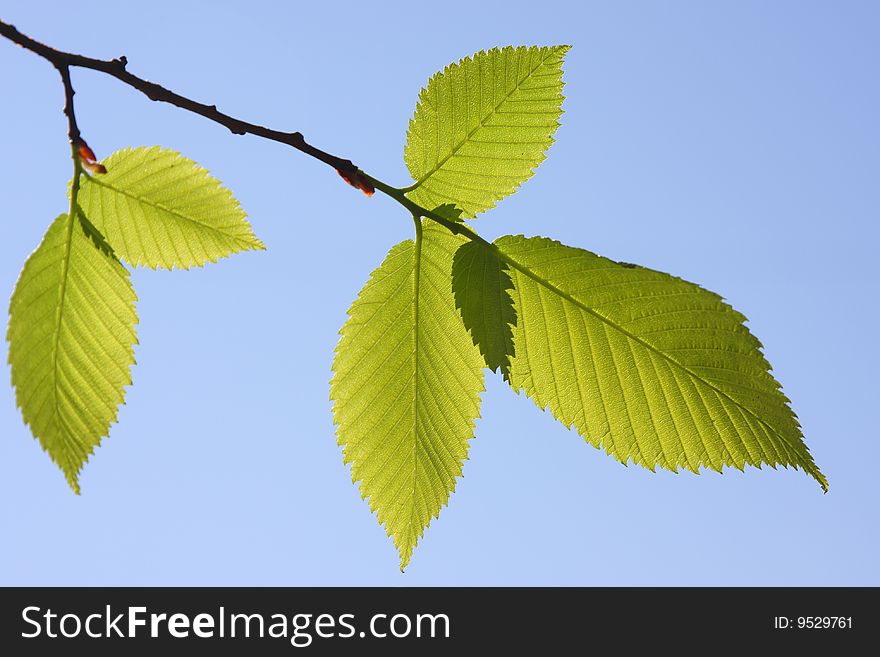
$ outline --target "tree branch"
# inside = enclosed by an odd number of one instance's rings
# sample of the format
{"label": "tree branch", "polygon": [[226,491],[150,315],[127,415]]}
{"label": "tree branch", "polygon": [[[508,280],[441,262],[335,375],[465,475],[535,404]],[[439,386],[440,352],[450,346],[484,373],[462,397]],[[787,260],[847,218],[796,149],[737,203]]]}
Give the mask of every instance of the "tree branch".
{"label": "tree branch", "polygon": [[102,60],[57,50],[19,32],[15,27],[0,20],[0,35],[47,60],[59,70],[65,90],[65,113],[68,118],[70,139],[76,149],[83,145],[86,150],[80,152],[87,166],[91,160],[94,167],[94,155],[82,139],[76,122],[73,104],[74,91],[70,81],[69,68],[73,66],[97,71],[108,75],[139,91],[152,100],[167,103],[201,116],[226,127],[234,134],[249,134],[290,146],[334,168],[348,183],[370,195],[377,189],[395,200],[417,217],[424,217],[444,226],[452,233],[491,246],[488,242],[464,224],[451,221],[415,203],[404,195],[413,188],[399,189],[386,184],[362,171],[349,160],[332,155],[307,143],[300,132],[284,132],[247,122],[220,112],[215,105],[207,105],[185,97],[164,87],[131,74],[126,68],[128,63],[125,56],[110,60]]}
{"label": "tree branch", "polygon": [[65,94],[65,102],[63,111],[67,118],[68,122],[68,133],[71,145],[78,145],[81,141],[81,135],[76,121],[73,98],[75,94],[71,80],[68,65],[56,64],[55,65],[61,77]]}
{"label": "tree branch", "polygon": [[127,59],[123,56],[110,60],[100,60],[54,49],[19,32],[15,27],[0,20],[0,35],[52,63],[61,73],[68,94],[65,109],[71,128],[75,131],[71,135],[71,140],[79,137],[72,108],[72,88],[69,77],[69,67],[86,68],[106,74],[141,92],[153,101],[168,103],[201,116],[226,127],[235,135],[250,134],[290,146],[334,168],[347,180],[360,180],[360,170],[349,160],[334,156],[307,143],[300,132],[283,132],[237,119],[218,110],[215,105],[206,105],[183,96],[152,82],[143,79],[127,71]]}

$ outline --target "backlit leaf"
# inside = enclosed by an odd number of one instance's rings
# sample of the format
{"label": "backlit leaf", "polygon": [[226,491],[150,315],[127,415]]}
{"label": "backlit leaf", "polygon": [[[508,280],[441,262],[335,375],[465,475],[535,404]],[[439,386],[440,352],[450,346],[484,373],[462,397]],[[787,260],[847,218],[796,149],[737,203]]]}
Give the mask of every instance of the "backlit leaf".
{"label": "backlit leaf", "polygon": [[516,391],[523,390],[540,408],[548,408],[565,426],[574,426],[590,443],[626,463],[630,461],[653,470],[658,465],[672,470],[710,468],[720,471],[724,465],[781,465],[804,469],[827,490],[827,482],[804,444],[799,423],[761,351],[761,346],[744,325],[745,318],[715,294],[674,276],[636,266],[624,265],[545,238],[506,236],[495,242],[510,267],[515,289],[513,295],[518,321],[514,331],[515,356],[511,364],[510,384]]}
{"label": "backlit leaf", "polygon": [[85,214],[105,236],[121,259],[135,266],[188,269],[243,251],[264,249],[262,243],[255,237],[243,211],[229,190],[196,163],[174,151],[157,147],[119,150],[103,161],[108,173],[82,177],[78,201]]}
{"label": "backlit leaf", "polygon": [[78,476],[82,466],[116,420],[118,406],[123,403],[125,387],[131,383],[130,366],[134,364],[133,346],[136,342],[136,297],[127,272],[106,246],[96,229],[83,220],[73,220],[66,213],[55,220],[39,247],[27,260],[12,297],[8,330],[9,356],[17,403],[34,435],[64,473],[71,487],[79,493]]}
{"label": "backlit leaf", "polygon": [[568,46],[536,47],[520,46],[481,52],[450,65],[433,77],[422,91],[407,133],[405,160],[415,184],[407,196],[423,207],[432,208],[443,203],[456,203],[468,218],[493,207],[498,201],[514,192],[544,159],[562,114],[562,62]]}
{"label": "backlit leaf", "polygon": [[453,254],[463,241],[428,221],[415,242],[407,240],[393,247],[380,267],[375,270],[349,311],[349,318],[343,327],[333,366],[331,394],[339,444],[343,447],[344,460],[352,466],[353,481],[360,482],[360,491],[399,550],[402,569],[406,566],[423,531],[446,503],[462,470],[479,412],[480,393],[483,389],[482,359],[463,325],[453,299],[450,283]]}

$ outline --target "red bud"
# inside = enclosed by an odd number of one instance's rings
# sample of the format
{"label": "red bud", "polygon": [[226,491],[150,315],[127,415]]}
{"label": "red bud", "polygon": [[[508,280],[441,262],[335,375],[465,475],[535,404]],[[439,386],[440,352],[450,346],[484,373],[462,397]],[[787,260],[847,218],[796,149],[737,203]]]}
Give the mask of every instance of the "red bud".
{"label": "red bud", "polygon": [[337,169],[337,173],[347,182],[352,186],[360,190],[369,197],[375,193],[375,188],[363,172],[357,169],[351,170],[347,170]]}
{"label": "red bud", "polygon": [[81,141],[78,146],[78,154],[82,160],[90,161],[94,162],[97,158],[91,148],[83,141]]}
{"label": "red bud", "polygon": [[105,166],[97,162],[95,154],[85,141],[80,139],[78,142],[76,147],[78,156],[83,167],[94,173],[104,174],[108,171]]}
{"label": "red bud", "polygon": [[93,173],[106,174],[107,170],[105,166],[99,163],[95,162],[82,161],[82,166],[84,167]]}

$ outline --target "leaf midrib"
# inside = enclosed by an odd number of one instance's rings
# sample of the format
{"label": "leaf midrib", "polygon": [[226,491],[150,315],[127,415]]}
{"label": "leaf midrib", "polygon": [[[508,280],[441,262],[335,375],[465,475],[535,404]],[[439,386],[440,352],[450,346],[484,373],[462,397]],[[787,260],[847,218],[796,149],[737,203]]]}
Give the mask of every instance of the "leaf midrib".
{"label": "leaf midrib", "polygon": [[67,232],[64,258],[62,262],[59,307],[58,317],[56,322],[52,357],[53,395],[52,403],[53,407],[53,417],[60,417],[60,411],[58,401],[58,356],[60,341],[61,329],[63,322],[69,274],[69,268],[72,251],[73,230],[76,219],[67,214],[67,220],[69,224],[66,228]]}
{"label": "leaf midrib", "polygon": [[[791,448],[795,456],[798,452],[785,435],[751,410],[683,364],[626,329],[559,288],[527,267],[518,262],[498,246],[493,244],[501,259],[526,276],[594,317],[680,369],[693,378],[711,389],[751,416],[759,423],[769,429]],[[802,467],[818,479],[823,487],[827,490],[827,481],[820,471],[806,459],[800,459]]]}
{"label": "leaf midrib", "polygon": [[[255,246],[256,241],[247,240],[236,235],[226,232],[215,226],[201,222],[178,211],[168,207],[151,199],[136,195],[93,176],[87,182],[110,190],[133,200],[161,211],[172,215],[201,228],[207,229],[225,237],[236,241],[237,243],[251,247]],[[260,244],[257,240],[256,244]]]}
{"label": "leaf midrib", "polygon": [[545,56],[543,56],[536,66],[530,70],[527,76],[521,80],[493,107],[491,112],[481,117],[477,125],[465,136],[463,140],[453,147],[452,151],[440,161],[438,161],[432,169],[418,180],[406,191],[414,191],[420,187],[423,183],[436,173],[453,157],[454,157],[463,146],[470,141],[477,132],[484,127],[484,122],[496,114],[501,106],[508,101],[511,96],[542,67],[550,56],[555,50],[551,47]]}
{"label": "leaf midrib", "polygon": [[[419,339],[420,331],[419,320],[420,278],[421,254],[423,243],[423,230],[420,218],[414,217],[416,228],[416,237],[414,245],[414,251],[413,290],[414,294],[413,309],[414,328],[413,357],[413,470],[412,488],[410,499],[410,510],[406,541],[407,557],[407,564],[415,543],[412,541],[413,527],[417,524],[414,516],[416,509],[415,499],[417,486],[418,464],[418,444],[419,440],[418,427],[419,371]],[[401,562],[401,571],[406,564]]]}

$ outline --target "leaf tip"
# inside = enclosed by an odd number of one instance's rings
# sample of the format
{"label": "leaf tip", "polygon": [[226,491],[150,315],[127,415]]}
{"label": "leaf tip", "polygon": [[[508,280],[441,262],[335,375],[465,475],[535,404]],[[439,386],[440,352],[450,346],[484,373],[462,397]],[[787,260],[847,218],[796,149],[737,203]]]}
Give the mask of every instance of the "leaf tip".
{"label": "leaf tip", "polygon": [[79,472],[75,471],[71,472],[63,468],[66,480],[73,492],[77,496],[81,496],[81,488],[78,480]]}
{"label": "leaf tip", "polygon": [[829,484],[827,479],[823,473],[817,468],[814,468],[809,471],[809,473],[819,484],[822,489],[824,495],[829,492]]}
{"label": "leaf tip", "polygon": [[406,569],[409,565],[411,560],[413,550],[412,546],[401,546],[399,553],[400,555],[400,561],[399,568],[401,573],[404,574]]}

